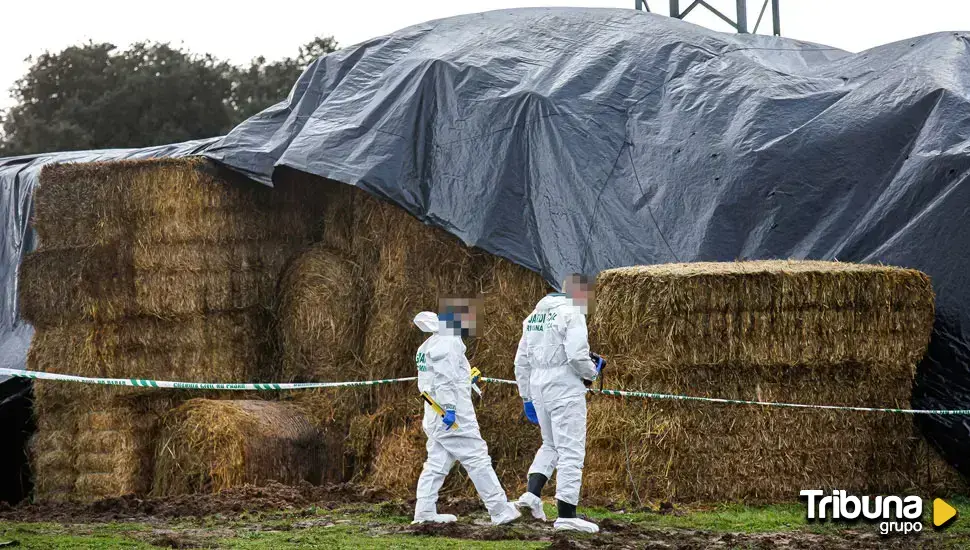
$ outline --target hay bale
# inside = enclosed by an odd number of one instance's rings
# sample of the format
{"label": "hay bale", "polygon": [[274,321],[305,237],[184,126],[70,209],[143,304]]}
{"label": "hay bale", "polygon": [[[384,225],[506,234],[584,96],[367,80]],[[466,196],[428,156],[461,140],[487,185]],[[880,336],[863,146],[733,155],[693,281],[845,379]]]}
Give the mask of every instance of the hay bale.
{"label": "hay bale", "polygon": [[[159,418],[172,406],[193,396],[193,392],[106,386],[93,386],[64,382],[36,381],[34,410],[39,426],[57,426],[51,429],[42,428],[34,442],[32,454],[37,498],[44,500],[91,500],[128,494],[144,495],[150,489]],[[259,368],[269,364],[261,358],[260,337],[266,334],[266,325],[252,313],[198,316],[179,323],[150,318],[129,318],[122,323],[65,325],[37,330],[28,353],[28,369],[90,376],[236,382],[260,377]]]}
{"label": "hay bale", "polygon": [[287,260],[302,247],[302,242],[249,242],[217,244],[198,242],[158,245],[140,243],[134,246],[109,245],[56,249],[43,248],[25,256],[20,271],[19,299],[24,318],[37,327],[45,327],[71,322],[109,322],[132,316],[151,316],[171,319],[202,313],[240,310],[256,307],[268,308],[272,301],[278,277]]}
{"label": "hay bale", "polygon": [[[34,500],[44,502],[62,502],[70,500],[77,478],[77,472],[75,468],[73,446],[77,433],[77,426],[73,417],[61,408],[52,408],[53,403],[44,405],[45,414],[38,414],[35,405],[35,414],[36,430],[28,445],[28,449],[34,483]],[[45,388],[41,390],[46,397],[39,397],[36,392],[50,382],[35,381],[35,403],[49,398],[50,392]]]}
{"label": "hay bale", "polygon": [[200,492],[213,492],[246,484],[264,484],[270,481],[297,483],[301,481],[320,482],[320,443],[317,433],[298,410],[286,404],[266,401],[193,399],[173,410],[165,417],[163,433],[157,445],[153,495],[164,495]]}
{"label": "hay bale", "polygon": [[203,382],[226,382],[267,381],[274,374],[271,363],[266,356],[269,352],[269,319],[261,311],[254,311],[193,316],[178,322],[149,317],[134,317],[111,323],[76,323],[36,329],[28,355],[28,369],[37,371],[84,376],[120,378],[143,378]]}
{"label": "hay bale", "polygon": [[320,219],[322,225],[318,244],[345,254],[354,254],[355,226],[354,221],[355,205],[367,201],[373,200],[367,193],[353,186],[285,167],[279,167],[274,175],[274,181],[279,185],[311,190],[314,195],[323,205],[323,213]]}
{"label": "hay bale", "polygon": [[126,315],[132,308],[131,300],[134,293],[133,273],[122,249],[115,246],[91,246],[57,250],[37,250],[24,256],[19,268],[18,291],[19,309],[23,318],[36,327],[52,326],[64,322],[86,318],[97,319],[115,319]]}
{"label": "hay bale", "polygon": [[[27,360],[31,369],[59,373],[127,378],[162,378],[193,381],[267,381],[277,377],[276,363],[270,360],[272,334],[269,314],[278,277],[289,257],[319,235],[323,196],[302,182],[282,182],[273,189],[215,168],[199,158],[48,166],[43,170],[34,205],[34,225],[42,242],[39,250],[25,257],[20,274],[22,314],[38,328]],[[56,391],[42,383],[35,406],[39,421],[64,415],[63,424],[74,426],[70,451],[55,447],[53,441],[65,438],[41,434],[36,443],[35,464],[63,465],[38,468],[38,493],[62,494],[71,482],[70,498],[86,500],[129,493],[144,494],[150,486],[159,414],[193,394],[184,391],[174,395],[142,388],[88,388],[69,384]],[[70,469],[58,461],[69,451]]]}
{"label": "hay bale", "polygon": [[[281,369],[283,381],[327,381],[367,379],[370,372],[361,359],[364,318],[362,313],[366,310],[365,286],[360,267],[341,251],[317,244],[296,258],[281,277],[276,317],[277,331],[282,363]],[[375,409],[375,390],[366,388],[329,390],[324,389],[300,391],[288,396],[320,433],[325,454],[323,477],[326,481],[348,481],[355,476],[361,461],[354,447],[347,442],[350,427],[355,418]]]}
{"label": "hay bale", "polygon": [[[597,312],[590,328],[603,353],[632,355],[647,364],[692,365],[826,365],[851,363],[912,372],[927,346],[934,316],[934,297],[928,277],[917,271],[884,266],[808,261],[762,261],[754,262],[675,264],[612,269],[598,276]],[[634,380],[639,373],[628,372]]]}
{"label": "hay bale", "polygon": [[413,497],[426,455],[426,438],[419,418],[409,423],[397,427],[389,433],[381,434],[377,446],[377,452],[373,461],[373,472],[368,481],[368,485],[380,489],[397,498],[406,498]]}
{"label": "hay bale", "polygon": [[321,443],[321,482],[344,482],[351,481],[367,467],[366,462],[359,453],[360,445],[354,445],[350,437],[351,425],[356,418],[366,414],[369,402],[369,391],[362,395],[359,389],[315,389],[293,392],[283,397],[284,401],[300,411],[317,432]]}
{"label": "hay bale", "polygon": [[260,307],[270,308],[278,275],[291,255],[320,235],[320,220],[324,210],[324,197],[305,181],[282,182],[273,189],[214,168],[201,159],[165,159],[146,161],[57,165],[45,166],[35,198],[34,222],[42,247],[25,258],[20,271],[20,297],[22,314],[36,326],[49,326],[72,321],[110,321],[140,315],[174,318],[186,315]]}
{"label": "hay bale", "polygon": [[547,283],[536,273],[501,258],[492,257],[482,279],[484,310],[481,314],[481,329],[475,341],[475,354],[469,354],[474,364],[490,377],[514,379],[514,358],[522,332],[522,323],[541,298],[551,291]]}
{"label": "hay bale", "polygon": [[[926,347],[933,320],[933,294],[927,278],[919,272],[888,267],[816,262],[775,261],[720,264],[684,264],[616,269],[602,273],[598,279],[596,312],[590,324],[594,347],[611,358],[607,381],[611,386],[659,393],[809,404],[909,408],[914,368]],[[584,489],[591,496],[615,500],[762,501],[791,500],[803,487],[838,488],[870,495],[918,488],[922,482],[913,453],[900,451],[920,445],[909,416],[865,413],[597,397],[590,404],[587,449],[589,464]]]}
{"label": "hay bale", "polygon": [[34,225],[44,248],[64,248],[94,245],[108,245],[120,242],[178,242],[202,240],[211,242],[302,239],[314,232],[323,208],[323,198],[311,187],[299,182],[282,182],[273,189],[214,166],[200,158],[183,158],[114,162],[46,165],[41,174],[41,182],[34,199]]}
{"label": "hay bale", "polygon": [[131,396],[122,391],[111,391],[89,404],[89,409],[78,416],[78,434],[74,446],[74,457],[77,476],[73,494],[74,500],[89,501],[132,494],[145,496],[151,488],[155,445],[162,415],[181,398],[164,392]]}
{"label": "hay bale", "polygon": [[356,228],[354,242],[357,261],[366,272],[374,275],[363,350],[363,360],[372,377],[385,378],[409,375],[414,371],[413,354],[426,336],[413,326],[412,319],[422,310],[436,310],[439,297],[449,295],[474,296],[482,292],[480,279],[489,259],[483,252],[467,247],[456,238],[441,230],[427,226],[397,206],[370,198],[355,205],[354,223]]}
{"label": "hay bale", "polygon": [[[590,401],[587,443],[588,468],[584,489],[595,498],[629,502],[640,500],[773,502],[790,500],[804,487],[840,488],[870,495],[916,487],[912,455],[899,450],[911,448],[916,440],[910,416],[651,400],[596,397]],[[836,366],[824,367],[698,368],[649,376],[643,383],[651,392],[751,400],[855,406],[908,407],[908,379],[884,378],[876,382],[863,370]]]}
{"label": "hay bale", "polygon": [[366,306],[360,267],[345,255],[335,250],[317,245],[296,258],[281,277],[277,310],[278,340],[282,353],[282,375],[284,381],[328,381],[353,379],[364,372],[360,358],[363,330],[362,312]]}
{"label": "hay bale", "polygon": [[35,484],[35,499],[42,501],[90,501],[129,494],[145,495],[151,483],[153,453],[158,421],[162,414],[180,400],[189,397],[180,392],[161,390],[150,391],[124,387],[83,385],[72,383],[37,380],[35,384],[34,413],[38,429],[31,443],[31,461]]}
{"label": "hay bale", "polygon": [[966,495],[970,489],[970,482],[961,475],[959,471],[942,458],[929,442],[920,435],[908,451],[915,457],[915,467],[914,471],[915,485],[921,493],[932,498],[941,497]]}

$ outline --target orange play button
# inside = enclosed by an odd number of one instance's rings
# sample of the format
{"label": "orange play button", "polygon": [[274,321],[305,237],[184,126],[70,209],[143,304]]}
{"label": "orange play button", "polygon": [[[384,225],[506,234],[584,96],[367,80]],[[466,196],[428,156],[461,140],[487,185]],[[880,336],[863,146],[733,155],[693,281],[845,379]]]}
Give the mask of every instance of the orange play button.
{"label": "orange play button", "polygon": [[956,509],[941,499],[936,497],[933,502],[933,523],[935,527],[940,527],[946,524],[956,517],[958,513]]}

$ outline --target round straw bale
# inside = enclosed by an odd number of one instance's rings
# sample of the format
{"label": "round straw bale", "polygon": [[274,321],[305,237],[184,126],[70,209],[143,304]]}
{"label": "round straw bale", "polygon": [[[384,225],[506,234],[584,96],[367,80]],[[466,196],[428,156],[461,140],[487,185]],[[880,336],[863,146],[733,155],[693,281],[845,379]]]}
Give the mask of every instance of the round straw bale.
{"label": "round straw bale", "polygon": [[280,281],[277,314],[279,341],[282,352],[282,374],[284,381],[328,381],[352,379],[360,373],[359,360],[362,341],[363,285],[360,268],[345,255],[328,247],[316,246],[301,254],[288,268]]}
{"label": "round straw bale", "polygon": [[274,480],[283,483],[296,483],[305,480],[315,483],[319,482],[321,468],[319,435],[297,408],[283,403],[265,401],[192,399],[172,411],[166,416],[156,452],[153,494],[162,495],[202,492],[213,492],[245,484],[262,484]]}
{"label": "round straw bale", "polygon": [[294,392],[287,402],[300,411],[307,420],[320,434],[322,462],[321,481],[330,482],[344,482],[352,480],[366,464],[358,454],[354,445],[350,443],[350,427],[359,416],[366,414],[370,399],[369,392],[363,388],[316,389]]}

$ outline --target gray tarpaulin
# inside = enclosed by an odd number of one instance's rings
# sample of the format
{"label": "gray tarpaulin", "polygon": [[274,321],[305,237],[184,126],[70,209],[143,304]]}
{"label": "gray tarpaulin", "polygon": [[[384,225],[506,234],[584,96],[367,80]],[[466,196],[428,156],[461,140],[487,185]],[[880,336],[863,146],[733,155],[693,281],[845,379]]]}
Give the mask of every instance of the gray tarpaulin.
{"label": "gray tarpaulin", "polygon": [[[465,241],[540,272],[551,282],[572,271],[595,272],[609,267],[677,261],[800,258],[884,263],[921,269],[932,277],[939,307],[931,350],[919,370],[914,405],[923,408],[970,408],[970,245],[967,228],[970,205],[970,62],[968,33],[938,33],[855,53],[777,37],[724,34],[665,17],[629,10],[555,8],[498,11],[427,22],[332,53],[309,66],[285,101],[249,119],[206,150],[206,155],[267,184],[280,165],[343,181],[394,202],[426,222],[448,230]],[[965,417],[928,418],[923,430],[966,474],[970,471],[970,424]],[[8,192],[8,179],[3,177],[4,200],[18,222],[8,222],[4,261],[15,262],[8,241],[21,238],[28,198]],[[15,281],[5,278],[8,315]]]}

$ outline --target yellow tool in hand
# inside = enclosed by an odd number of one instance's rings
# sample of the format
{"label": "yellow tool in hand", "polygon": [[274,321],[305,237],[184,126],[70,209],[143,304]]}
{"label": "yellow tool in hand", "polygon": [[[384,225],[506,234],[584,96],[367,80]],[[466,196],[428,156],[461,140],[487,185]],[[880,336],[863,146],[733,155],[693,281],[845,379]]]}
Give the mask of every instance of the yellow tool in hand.
{"label": "yellow tool in hand", "polygon": [[[424,400],[427,404],[431,406],[434,411],[443,418],[445,415],[445,410],[432,398],[428,392],[422,392],[421,395]],[[448,429],[458,429],[458,425],[457,421]]]}
{"label": "yellow tool in hand", "polygon": [[482,396],[482,389],[477,385],[482,376],[481,371],[477,368],[473,367],[471,370],[471,384],[472,388],[481,399]]}

